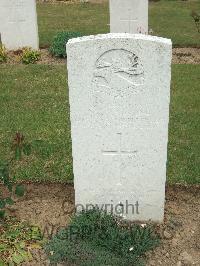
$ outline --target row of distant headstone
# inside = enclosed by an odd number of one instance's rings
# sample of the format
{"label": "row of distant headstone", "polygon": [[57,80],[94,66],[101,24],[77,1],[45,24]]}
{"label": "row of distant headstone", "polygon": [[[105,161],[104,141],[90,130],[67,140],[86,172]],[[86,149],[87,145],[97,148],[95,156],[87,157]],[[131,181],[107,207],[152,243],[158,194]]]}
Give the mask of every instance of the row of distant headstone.
{"label": "row of distant headstone", "polygon": [[[39,49],[38,30],[37,20],[36,5],[36,0],[0,0],[0,28],[1,40],[4,45],[9,49],[16,49],[24,47],[31,47],[34,49]],[[141,1],[137,0],[110,0],[110,28],[111,32],[116,32],[139,33],[148,34],[148,0]]]}
{"label": "row of distant headstone", "polygon": [[[164,214],[166,171],[168,132],[172,48],[171,40],[155,37],[148,35],[148,0],[110,0],[110,28],[112,33],[103,35],[87,36],[70,40],[67,45],[67,55],[71,127],[75,196],[76,208],[81,210],[94,206],[122,216],[126,219],[145,221],[149,220],[162,221]],[[1,0],[6,23],[1,24],[2,39],[8,46],[16,49],[16,45],[38,47],[35,0],[21,0],[17,1]],[[16,28],[13,34],[12,27]],[[11,46],[12,41],[15,47]]]}

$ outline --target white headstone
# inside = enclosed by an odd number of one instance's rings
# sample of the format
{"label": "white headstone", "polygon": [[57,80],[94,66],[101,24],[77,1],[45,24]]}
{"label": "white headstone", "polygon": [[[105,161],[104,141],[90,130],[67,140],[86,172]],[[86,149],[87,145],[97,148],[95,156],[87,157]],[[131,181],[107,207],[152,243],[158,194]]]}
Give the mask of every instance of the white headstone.
{"label": "white headstone", "polygon": [[16,49],[24,47],[30,47],[34,49],[39,49],[38,34],[37,18],[36,7],[36,0],[0,0],[0,26],[1,41],[5,45],[7,49]]}
{"label": "white headstone", "polygon": [[[145,220],[162,221],[164,212],[168,130],[170,91],[171,65],[171,57],[172,49],[171,40],[138,34],[139,35],[125,34],[107,34],[78,38],[70,40],[67,45],[68,77],[69,86],[73,157],[73,161],[75,184],[75,201],[79,211],[90,204],[98,206],[117,214],[122,213],[127,220]],[[135,205],[135,211],[131,205]]]}
{"label": "white headstone", "polygon": [[148,34],[148,0],[110,0],[110,32],[113,33],[129,33],[138,34],[136,33]]}

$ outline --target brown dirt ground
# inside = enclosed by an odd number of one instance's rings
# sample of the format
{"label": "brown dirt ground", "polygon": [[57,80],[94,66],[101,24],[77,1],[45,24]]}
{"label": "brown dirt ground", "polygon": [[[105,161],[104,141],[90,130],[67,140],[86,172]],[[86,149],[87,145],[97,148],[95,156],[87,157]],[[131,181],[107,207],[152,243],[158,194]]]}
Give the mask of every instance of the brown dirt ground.
{"label": "brown dirt ground", "polygon": [[173,58],[172,63],[177,64],[200,64],[200,48],[173,48]]}
{"label": "brown dirt ground", "polygon": [[[172,63],[175,64],[200,64],[200,48],[173,48],[173,58]],[[41,57],[37,64],[56,64],[54,65],[61,64],[66,64],[66,59],[64,58],[57,58],[51,55],[48,51],[49,50],[45,48],[40,50],[41,54]],[[21,50],[17,50],[19,51],[10,51],[8,54],[8,59],[6,64],[22,64],[20,61]]]}
{"label": "brown dirt ground", "polygon": [[[158,226],[158,231],[162,238],[161,245],[147,255],[148,261],[147,266],[160,266],[158,265],[169,266],[200,265],[200,186],[177,186],[168,186],[166,190],[166,198],[165,219],[164,223]],[[74,203],[74,190],[72,185],[60,184],[26,184],[27,191],[25,196],[21,199],[17,200],[16,204],[9,210],[12,214],[16,215],[18,219],[28,221],[32,224],[39,225],[47,237],[56,232],[60,227],[65,226],[69,223],[71,214],[73,213]],[[34,253],[34,261],[23,265],[32,266],[50,265],[43,251],[39,250]]]}
{"label": "brown dirt ground", "polygon": [[[81,0],[37,0],[37,2],[41,2],[43,3],[47,2],[50,3],[62,3],[69,4],[80,3]],[[83,0],[83,1],[91,3],[96,3],[100,4],[110,1],[108,0]]]}
{"label": "brown dirt ground", "polygon": [[[48,50],[48,49],[44,48],[46,49],[40,49],[40,53],[41,55],[39,61],[36,62],[36,64],[46,64],[51,65],[56,64],[54,65],[61,64],[65,64],[66,62],[66,58],[59,58],[52,56],[51,55]],[[20,48],[19,50],[13,51],[9,51],[8,54],[7,62],[4,64],[12,64],[10,65],[17,64],[22,64],[21,59],[22,51]]]}

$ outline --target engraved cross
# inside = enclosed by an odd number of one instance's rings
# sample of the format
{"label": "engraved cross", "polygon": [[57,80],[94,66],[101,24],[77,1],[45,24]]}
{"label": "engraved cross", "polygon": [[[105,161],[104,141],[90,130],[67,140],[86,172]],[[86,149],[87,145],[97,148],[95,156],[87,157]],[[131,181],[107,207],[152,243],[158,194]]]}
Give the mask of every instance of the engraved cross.
{"label": "engraved cross", "polygon": [[122,147],[122,133],[117,133],[117,134],[119,138],[119,142],[118,149],[114,150],[104,150],[102,151],[103,155],[110,156],[118,156],[119,158],[119,165],[120,163],[119,170],[119,184],[122,185],[122,167],[123,165],[122,160],[122,156],[129,156],[134,154],[138,152],[136,151],[131,151],[123,150]]}
{"label": "engraved cross", "polygon": [[131,30],[131,23],[136,23],[138,21],[138,17],[134,18],[132,18],[132,11],[130,8],[128,11],[128,18],[122,19],[119,20],[123,22],[128,22],[129,29],[129,33]]}

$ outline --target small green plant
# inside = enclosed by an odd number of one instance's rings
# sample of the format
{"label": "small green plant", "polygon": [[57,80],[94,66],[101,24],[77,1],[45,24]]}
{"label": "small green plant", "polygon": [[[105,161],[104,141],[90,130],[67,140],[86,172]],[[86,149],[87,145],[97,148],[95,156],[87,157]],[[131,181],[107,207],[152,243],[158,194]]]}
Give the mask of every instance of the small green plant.
{"label": "small green plant", "polygon": [[13,218],[9,217],[4,220],[4,223],[0,223],[0,266],[5,266],[10,265],[12,266],[17,265],[21,265],[21,263],[31,261],[32,257],[31,251],[34,249],[39,249],[42,247],[43,241],[40,230],[38,227],[30,225],[24,222],[20,222]]}
{"label": "small green plant", "polygon": [[[14,204],[14,199],[13,201],[14,196],[22,197],[24,195],[25,191],[25,187],[21,184],[14,185],[14,177],[12,180],[9,174],[9,168],[8,164],[4,163],[3,165],[3,162],[0,166],[0,180],[3,185],[4,189],[0,189],[0,219],[2,219],[5,217],[6,211],[6,207]],[[2,192],[6,190],[6,197]]]}
{"label": "small green plant", "polygon": [[23,154],[27,156],[29,156],[31,153],[31,146],[30,144],[25,142],[25,138],[24,135],[18,132],[15,135],[13,143],[13,147],[16,161],[21,159]]}
{"label": "small green plant", "polygon": [[5,46],[0,43],[0,63],[3,63],[7,61],[7,52]]}
{"label": "small green plant", "polygon": [[35,50],[30,49],[32,48],[27,47],[22,50],[21,61],[25,64],[33,64],[39,60],[41,55],[39,51]]}
{"label": "small green plant", "polygon": [[192,11],[191,15],[194,21],[198,32],[200,33],[200,13],[199,15],[196,11]]}
{"label": "small green plant", "polygon": [[9,216],[7,213],[9,205],[13,205],[16,197],[21,197],[25,194],[25,189],[24,185],[20,184],[15,184],[15,178],[10,176],[9,171],[9,166],[13,160],[17,160],[21,159],[23,155],[30,155],[31,149],[30,144],[25,142],[25,137],[21,133],[17,132],[13,140],[14,157],[10,161],[9,163],[0,163],[0,229],[0,266],[8,266],[20,265],[25,262],[32,260],[31,249],[41,249],[44,241],[39,227],[30,225],[28,223],[19,221],[14,217]]}
{"label": "small green plant", "polygon": [[141,257],[145,252],[154,248],[159,242],[159,237],[154,232],[152,226],[147,226],[143,227],[138,224],[131,225],[121,223],[121,225],[119,220],[111,215],[95,210],[84,212],[79,215],[75,215],[71,222],[70,226],[58,232],[46,246],[45,248],[51,262],[53,264],[59,263],[59,262],[74,263],[74,265],[79,265],[90,266],[94,265],[98,266],[103,265],[111,265],[115,266],[124,265],[128,266],[131,265],[139,266],[143,264]]}
{"label": "small green plant", "polygon": [[10,176],[9,170],[9,166],[11,163],[13,159],[17,160],[21,159],[23,155],[29,156],[31,153],[31,146],[30,144],[25,142],[25,138],[22,133],[17,132],[14,137],[13,142],[14,158],[11,159],[11,161],[6,163],[0,163],[0,184],[1,182],[3,186],[2,190],[0,187],[0,218],[2,219],[5,217],[6,211],[7,206],[15,204],[13,198],[16,196],[21,197],[24,195],[25,191],[25,187],[21,184],[19,184],[15,185],[15,178]]}
{"label": "small green plant", "polygon": [[82,35],[78,32],[67,32],[63,31],[58,33],[57,34],[54,38],[50,48],[49,50],[51,54],[57,57],[66,57],[66,43],[70,40],[68,39],[79,37]]}

